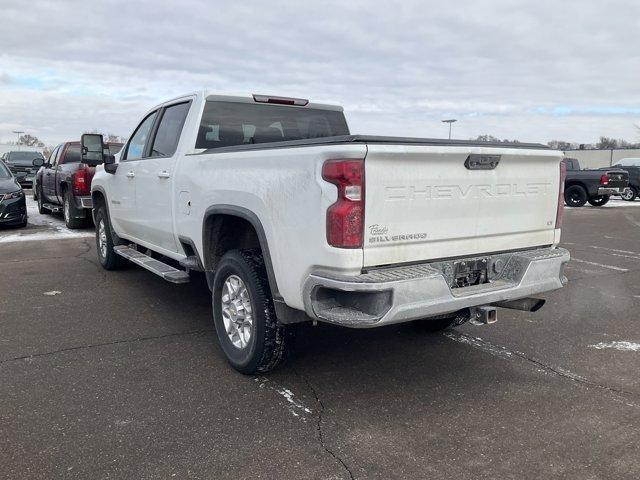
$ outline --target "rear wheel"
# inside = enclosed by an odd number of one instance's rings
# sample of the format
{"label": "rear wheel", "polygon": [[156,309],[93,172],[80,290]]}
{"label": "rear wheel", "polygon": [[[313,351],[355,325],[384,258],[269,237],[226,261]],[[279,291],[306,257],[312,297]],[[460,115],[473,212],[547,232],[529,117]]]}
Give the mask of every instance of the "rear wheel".
{"label": "rear wheel", "polygon": [[621,196],[622,199],[628,201],[634,201],[638,195],[638,190],[634,187],[630,187],[629,189],[625,190],[625,191]]}
{"label": "rear wheel", "polygon": [[95,215],[96,225],[96,245],[98,258],[102,266],[107,270],[115,270],[123,267],[126,263],[126,259],[116,254],[112,247],[122,243],[120,239],[112,232],[108,216],[104,207],[99,207]]}
{"label": "rear wheel", "polygon": [[601,195],[599,196],[593,197],[588,199],[589,204],[596,207],[600,207],[605,205],[609,201],[610,197],[611,196],[605,195]]}
{"label": "rear wheel", "polygon": [[234,250],[226,253],[218,264],[214,278],[212,293],[214,324],[221,347],[228,361],[235,369],[244,374],[265,373],[277,367],[285,358],[291,339],[291,330],[279,323],[276,317],[263,259],[259,250]]}
{"label": "rear wheel", "polygon": [[64,194],[63,209],[63,213],[66,227],[70,229],[76,229],[80,228],[84,226],[85,220],[84,218],[76,218],[75,215],[77,215],[77,209],[74,204],[73,196],[68,189]]}
{"label": "rear wheel", "polygon": [[583,186],[577,185],[573,185],[568,187],[565,191],[564,195],[566,204],[571,207],[581,207],[587,202],[588,198],[587,193]]}

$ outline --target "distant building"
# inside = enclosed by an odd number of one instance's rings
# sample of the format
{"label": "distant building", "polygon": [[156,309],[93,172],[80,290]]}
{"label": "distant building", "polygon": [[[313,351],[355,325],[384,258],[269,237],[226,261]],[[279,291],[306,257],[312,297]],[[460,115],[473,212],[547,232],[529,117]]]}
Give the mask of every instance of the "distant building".
{"label": "distant building", "polygon": [[596,168],[605,167],[613,165],[618,161],[624,158],[640,158],[640,149],[579,149],[575,150],[565,150],[565,156],[578,159],[582,168]]}

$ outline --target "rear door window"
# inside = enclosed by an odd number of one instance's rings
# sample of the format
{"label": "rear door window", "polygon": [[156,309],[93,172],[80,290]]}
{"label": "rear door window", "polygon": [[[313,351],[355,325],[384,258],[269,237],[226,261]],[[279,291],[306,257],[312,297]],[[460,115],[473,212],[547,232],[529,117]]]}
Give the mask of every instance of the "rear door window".
{"label": "rear door window", "polygon": [[81,160],[80,149],[80,145],[75,144],[71,144],[66,148],[63,159],[59,163],[63,164],[74,163],[79,163]]}
{"label": "rear door window", "polygon": [[150,156],[153,157],[170,157],[175,153],[185,120],[190,106],[190,101],[184,103],[176,104],[165,108],[162,115],[152,146]]}

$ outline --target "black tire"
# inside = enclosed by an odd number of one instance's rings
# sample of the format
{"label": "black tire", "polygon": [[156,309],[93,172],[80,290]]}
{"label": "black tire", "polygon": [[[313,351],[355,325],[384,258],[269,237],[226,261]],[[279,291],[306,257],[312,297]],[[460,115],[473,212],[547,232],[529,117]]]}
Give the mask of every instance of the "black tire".
{"label": "black tire", "polygon": [[599,195],[601,196],[592,197],[588,199],[589,204],[595,207],[599,207],[603,206],[610,201],[610,196],[606,195]]}
{"label": "black tire", "polygon": [[77,209],[74,203],[73,197],[70,191],[67,189],[64,194],[63,205],[63,215],[66,227],[70,229],[79,229],[85,225],[85,218],[77,218],[73,217],[77,214]]}
{"label": "black tire", "polygon": [[586,190],[582,186],[578,185],[571,185],[566,189],[564,194],[565,200],[566,205],[572,207],[582,207],[586,203],[588,199],[588,195]]}
{"label": "black tire", "polygon": [[[238,371],[244,374],[266,373],[277,367],[285,358],[291,341],[292,330],[279,323],[276,317],[263,258],[259,250],[231,250],[223,256],[217,266],[213,282],[212,297],[214,324],[221,347],[229,363]],[[226,281],[232,277],[238,277],[246,288],[251,309],[252,324],[249,338],[244,347],[234,345],[225,327],[222,304],[223,290]]]}
{"label": "black tire", "polygon": [[38,188],[37,202],[38,208],[38,212],[41,214],[45,214],[50,213],[48,209],[47,209],[43,206],[44,202],[44,196],[42,192],[42,188],[40,185]]}
{"label": "black tire", "polygon": [[629,187],[628,194],[622,194],[621,198],[626,201],[633,201],[637,198],[638,194],[638,190],[634,187]]}
{"label": "black tire", "polygon": [[[96,241],[97,255],[100,262],[104,269],[109,270],[116,270],[126,266],[128,260],[118,255],[113,251],[113,246],[123,244],[122,240],[113,233],[105,206],[100,206],[96,212],[95,216],[96,222]],[[103,225],[104,231],[104,237],[101,241],[101,225]],[[104,242],[105,248],[100,247]]]}

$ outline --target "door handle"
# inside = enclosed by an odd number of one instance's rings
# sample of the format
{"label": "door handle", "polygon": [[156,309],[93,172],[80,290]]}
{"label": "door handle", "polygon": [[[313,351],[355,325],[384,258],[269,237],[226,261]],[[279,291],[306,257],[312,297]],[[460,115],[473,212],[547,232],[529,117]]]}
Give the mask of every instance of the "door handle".
{"label": "door handle", "polygon": [[131,171],[127,172],[126,176],[129,178],[134,178],[135,176],[135,172]]}
{"label": "door handle", "polygon": [[158,172],[158,174],[157,174],[159,178],[170,178],[170,173],[165,170]]}

